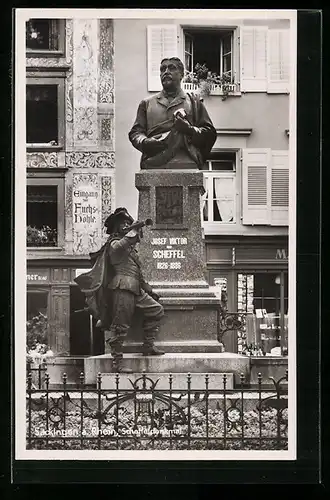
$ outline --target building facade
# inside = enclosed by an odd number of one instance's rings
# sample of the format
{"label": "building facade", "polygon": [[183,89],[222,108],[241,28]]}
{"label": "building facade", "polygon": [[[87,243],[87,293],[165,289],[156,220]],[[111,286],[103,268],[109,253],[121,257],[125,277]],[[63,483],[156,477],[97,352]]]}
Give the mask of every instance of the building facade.
{"label": "building facade", "polygon": [[[133,216],[137,215],[138,192],[135,186],[135,174],[139,169],[140,153],[129,144],[128,133],[133,123],[139,102],[148,95],[160,90],[159,63],[164,56],[178,56],[184,61],[187,72],[182,88],[198,92],[202,86],[193,75],[199,64],[214,74],[203,99],[219,136],[204,168],[205,190],[201,207],[205,239],[208,282],[227,302],[228,310],[247,313],[247,343],[257,345],[265,354],[280,346],[282,354],[286,354],[288,306],[288,232],[289,170],[296,167],[289,164],[289,105],[290,93],[289,70],[289,20],[231,20],[146,19],[84,19],[44,20],[38,19],[27,22],[27,123],[28,315],[42,310],[49,319],[50,345],[56,353],[74,356],[102,352],[102,338],[85,312],[75,312],[83,307],[83,298],[73,282],[74,276],[89,266],[88,253],[98,248],[105,238],[101,223],[115,206],[126,206]],[[225,340],[226,350],[239,352],[243,349],[239,339],[230,334]]]}

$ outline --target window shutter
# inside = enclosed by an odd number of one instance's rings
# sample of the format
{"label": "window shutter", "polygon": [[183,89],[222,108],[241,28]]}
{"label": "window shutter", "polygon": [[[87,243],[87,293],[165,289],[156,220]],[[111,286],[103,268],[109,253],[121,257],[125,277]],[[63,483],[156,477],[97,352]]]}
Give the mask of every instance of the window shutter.
{"label": "window shutter", "polygon": [[256,225],[266,225],[270,224],[270,181],[269,172],[271,153],[271,149],[243,149],[242,179],[243,220],[243,224]]}
{"label": "window shutter", "polygon": [[281,225],[288,225],[289,190],[289,170],[288,151],[285,150],[281,151],[276,151],[272,151],[271,174],[271,224],[276,226]]}
{"label": "window shutter", "polygon": [[290,47],[289,30],[269,30],[268,35],[268,93],[289,93],[289,88],[290,59],[289,61]]}
{"label": "window shutter", "polygon": [[162,88],[160,78],[160,63],[163,58],[168,57],[177,57],[178,53],[177,25],[167,24],[169,25],[149,25],[147,28],[147,57],[148,79],[148,91],[160,91]]}
{"label": "window shutter", "polygon": [[256,92],[261,91],[266,92],[267,88],[267,27],[243,27],[241,31],[241,41],[240,45],[241,49],[241,91],[252,91]]}

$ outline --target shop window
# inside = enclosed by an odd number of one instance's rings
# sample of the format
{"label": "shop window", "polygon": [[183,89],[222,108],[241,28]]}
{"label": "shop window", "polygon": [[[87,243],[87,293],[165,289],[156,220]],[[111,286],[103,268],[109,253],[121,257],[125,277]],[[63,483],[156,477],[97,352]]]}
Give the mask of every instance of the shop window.
{"label": "shop window", "polygon": [[59,179],[28,179],[27,192],[27,247],[59,247],[63,245],[64,233],[64,215],[62,207],[63,205],[63,189],[64,191],[63,181]]}
{"label": "shop window", "polygon": [[28,290],[27,295],[27,320],[29,320],[36,316],[40,315],[40,314],[46,317],[48,316],[48,290]]}
{"label": "shop window", "polygon": [[38,289],[32,290],[28,288],[27,295],[27,346],[34,349],[37,343],[47,345],[48,341],[48,290]]}
{"label": "shop window", "polygon": [[39,78],[28,78],[26,89],[26,134],[28,147],[62,147],[64,143],[64,79],[57,77],[41,77]]}
{"label": "shop window", "polygon": [[288,311],[288,282],[287,273],[281,272],[275,273],[265,273],[260,272],[244,274],[239,272],[237,279],[237,291],[238,311],[247,313],[247,334],[246,345],[239,345],[239,352],[244,352],[246,349],[250,354],[279,355],[287,353]]}
{"label": "shop window", "polygon": [[205,192],[202,199],[202,219],[207,227],[207,223],[231,224],[236,222],[236,210],[235,206],[236,194],[236,152],[213,152],[203,168],[204,172],[204,178]]}
{"label": "shop window", "polygon": [[65,20],[53,19],[29,19],[26,23],[26,51],[28,55],[39,56],[37,55],[44,56],[48,54],[53,56],[60,55],[64,53]]}

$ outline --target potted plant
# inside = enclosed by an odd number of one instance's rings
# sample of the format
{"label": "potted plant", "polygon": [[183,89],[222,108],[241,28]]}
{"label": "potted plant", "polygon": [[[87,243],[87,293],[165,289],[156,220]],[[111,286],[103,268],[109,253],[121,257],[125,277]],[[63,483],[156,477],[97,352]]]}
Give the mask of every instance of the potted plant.
{"label": "potted plant", "polygon": [[222,95],[222,100],[228,99],[227,98],[232,89],[232,84],[230,76],[226,74],[220,75],[216,73],[210,71],[205,64],[202,65],[198,62],[195,67],[193,72],[185,72],[184,83],[191,83],[195,87],[198,92],[202,97],[212,94]]}
{"label": "potted plant", "polygon": [[33,247],[48,246],[56,246],[57,233],[56,229],[53,229],[48,226],[43,226],[39,229],[34,226],[28,225],[26,232],[26,239],[28,247],[35,246]]}

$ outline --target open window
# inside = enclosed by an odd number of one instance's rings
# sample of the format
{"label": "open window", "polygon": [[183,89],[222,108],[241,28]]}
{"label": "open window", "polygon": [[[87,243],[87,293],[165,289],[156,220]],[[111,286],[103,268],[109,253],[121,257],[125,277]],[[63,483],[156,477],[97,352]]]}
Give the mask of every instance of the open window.
{"label": "open window", "polygon": [[204,65],[210,72],[220,77],[226,75],[231,83],[234,77],[233,56],[233,43],[234,31],[229,29],[209,30],[211,29],[189,29],[184,31],[185,69],[189,72],[194,72],[198,63],[201,67]]}

